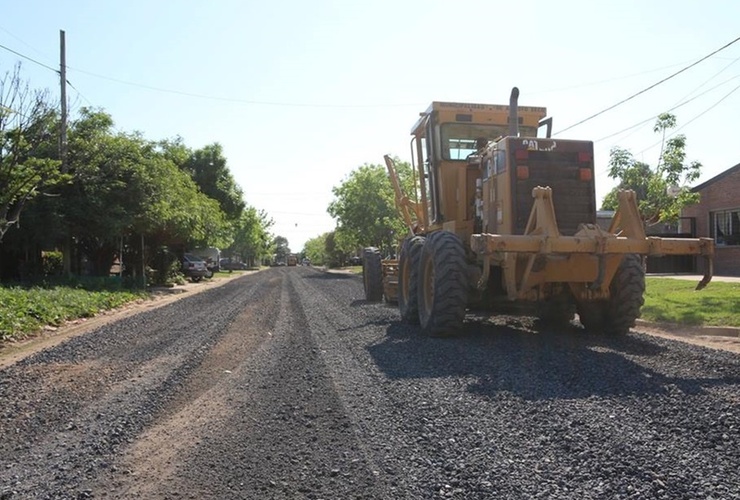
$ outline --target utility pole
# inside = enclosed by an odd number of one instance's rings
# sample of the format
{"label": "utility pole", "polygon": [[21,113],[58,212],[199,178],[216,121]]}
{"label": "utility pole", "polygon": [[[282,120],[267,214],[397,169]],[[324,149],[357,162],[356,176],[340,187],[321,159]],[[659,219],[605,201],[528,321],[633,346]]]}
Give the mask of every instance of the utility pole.
{"label": "utility pole", "polygon": [[64,30],[60,30],[60,73],[61,95],[61,111],[60,134],[60,159],[62,163],[61,167],[63,173],[67,173],[67,107],[66,84],[66,53],[65,34]]}
{"label": "utility pole", "polygon": [[[59,151],[61,163],[61,169],[62,173],[67,173],[68,168],[67,161],[67,107],[66,84],[66,53],[65,34],[64,30],[60,30],[60,72],[61,98],[60,134],[59,143]],[[65,240],[62,254],[63,274],[67,277],[71,275],[71,266],[72,262],[71,255],[72,250],[71,237],[67,234]]]}

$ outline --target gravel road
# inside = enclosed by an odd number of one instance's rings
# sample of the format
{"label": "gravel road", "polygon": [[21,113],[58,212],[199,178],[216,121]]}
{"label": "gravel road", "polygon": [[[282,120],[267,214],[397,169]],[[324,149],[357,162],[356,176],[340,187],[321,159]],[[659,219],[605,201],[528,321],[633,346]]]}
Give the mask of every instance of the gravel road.
{"label": "gravel road", "polygon": [[97,328],[0,370],[0,499],[50,498],[379,499],[597,498],[740,499],[740,355],[636,333],[618,339],[586,334],[575,325],[570,331],[550,331],[525,318],[500,317],[493,320],[469,315],[459,338],[424,339],[415,327],[400,324],[395,307],[364,303],[360,277],[305,268],[272,268]]}

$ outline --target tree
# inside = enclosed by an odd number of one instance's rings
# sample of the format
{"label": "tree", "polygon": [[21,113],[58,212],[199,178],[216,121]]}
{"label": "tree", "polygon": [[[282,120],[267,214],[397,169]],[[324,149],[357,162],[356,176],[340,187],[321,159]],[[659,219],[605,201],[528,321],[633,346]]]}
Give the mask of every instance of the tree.
{"label": "tree", "polygon": [[287,238],[280,236],[276,236],[272,241],[272,245],[271,245],[274,250],[275,258],[276,262],[287,262],[287,258],[291,251],[288,242]]}
{"label": "tree", "polygon": [[229,245],[232,237],[231,227],[217,201],[203,194],[189,175],[177,167],[155,144],[145,140],[138,134],[112,133],[113,119],[105,112],[82,108],[79,119],[70,126],[69,165],[73,183],[62,192],[64,203],[61,209],[68,228],[91,267],[90,272],[97,275],[107,275],[120,246],[121,239],[136,234],[146,236],[154,246],[176,243],[197,246]]}
{"label": "tree", "polygon": [[324,233],[307,241],[304,246],[303,252],[313,265],[325,265],[329,263],[329,260],[326,247],[326,240],[329,233]]}
{"label": "tree", "polygon": [[613,148],[610,153],[608,177],[619,180],[618,186],[610,191],[603,200],[602,209],[615,210],[618,204],[616,193],[621,189],[631,189],[635,191],[641,215],[646,225],[652,225],[661,222],[674,222],[678,220],[682,207],[699,202],[699,194],[691,192],[690,184],[699,178],[702,166],[698,161],[686,163],[686,137],[680,134],[666,140],[666,131],[676,126],[676,117],[665,112],[659,116],[654,127],[654,132],[662,134],[663,140],[657,166],[653,169],[646,163],[637,161],[629,151],[618,147]]}
{"label": "tree", "polygon": [[[337,233],[341,235],[342,247],[376,246],[382,249],[383,253],[390,253],[397,244],[397,239],[406,232],[403,221],[395,206],[395,195],[385,165],[365,164],[350,173],[343,182],[332,190],[335,198],[328,207],[329,214],[337,220]],[[405,187],[407,193],[413,193],[412,169],[408,163],[396,161],[400,183]]]}
{"label": "tree", "polygon": [[269,218],[265,212],[250,206],[247,206],[236,225],[234,240],[233,244],[228,248],[229,252],[240,256],[242,260],[253,266],[263,258],[269,254],[269,228],[274,224],[273,220]]}
{"label": "tree", "polygon": [[11,72],[7,72],[0,80],[0,242],[11,227],[18,222],[22,211],[28,201],[54,186],[64,177],[59,169],[61,162],[53,157],[35,154],[55,133],[58,122],[56,113],[49,102],[48,92],[30,89],[27,83],[22,82],[20,75],[20,64]]}
{"label": "tree", "polygon": [[214,143],[191,153],[189,157],[181,167],[188,172],[204,194],[218,201],[219,205],[230,221],[237,221],[245,208],[245,203],[243,199],[243,192],[234,179],[227,165],[227,161],[223,154],[223,149],[220,144]]}

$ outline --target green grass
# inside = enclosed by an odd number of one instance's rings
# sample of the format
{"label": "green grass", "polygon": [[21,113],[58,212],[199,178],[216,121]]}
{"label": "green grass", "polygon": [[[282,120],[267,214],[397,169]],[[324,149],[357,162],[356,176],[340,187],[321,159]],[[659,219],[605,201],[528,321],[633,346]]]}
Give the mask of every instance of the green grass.
{"label": "green grass", "polygon": [[721,326],[729,326],[740,327],[740,283],[712,282],[704,289],[700,291],[694,291],[697,282],[679,279],[648,277],[646,283],[645,303],[642,309],[642,319],[650,321],[694,325]]}
{"label": "green grass", "polygon": [[121,289],[101,290],[88,290],[81,288],[62,286],[25,288],[21,287],[0,287],[0,340],[18,339],[47,325],[58,326],[71,319],[90,317],[102,311],[114,308],[137,299],[148,296],[145,292]]}

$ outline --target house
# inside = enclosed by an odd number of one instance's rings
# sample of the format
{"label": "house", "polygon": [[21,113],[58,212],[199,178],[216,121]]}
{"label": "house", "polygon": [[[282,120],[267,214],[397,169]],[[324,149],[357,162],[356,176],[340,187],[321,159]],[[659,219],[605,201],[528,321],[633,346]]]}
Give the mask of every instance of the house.
{"label": "house", "polygon": [[[698,204],[685,207],[682,211],[682,217],[692,218],[695,222],[696,234],[701,237],[712,237],[715,241],[714,274],[728,276],[740,276],[740,163],[705,182],[693,188],[692,192],[700,193],[701,200]],[[703,262],[699,259],[697,271],[703,272]]]}

